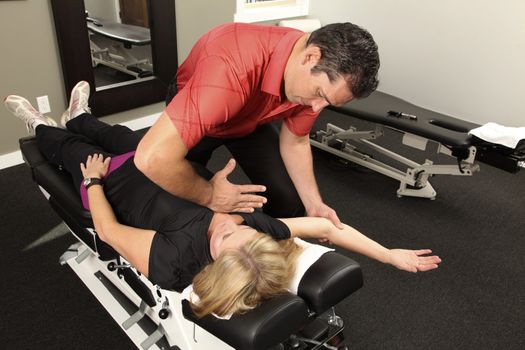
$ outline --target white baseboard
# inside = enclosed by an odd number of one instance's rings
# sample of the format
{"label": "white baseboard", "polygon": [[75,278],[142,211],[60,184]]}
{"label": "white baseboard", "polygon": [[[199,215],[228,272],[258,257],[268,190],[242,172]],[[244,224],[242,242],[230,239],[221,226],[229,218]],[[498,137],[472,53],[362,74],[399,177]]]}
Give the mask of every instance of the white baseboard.
{"label": "white baseboard", "polygon": [[120,124],[125,126],[133,130],[137,130],[149,127],[157,120],[160,115],[160,113],[143,117],[131,120],[126,122],[120,123]]}
{"label": "white baseboard", "polygon": [[23,160],[22,155],[20,151],[16,151],[11,153],[5,154],[0,156],[0,170],[6,168],[17,165],[23,163]]}
{"label": "white baseboard", "polygon": [[[159,114],[151,115],[135,119],[125,122],[121,123],[120,124],[128,127],[133,130],[137,130],[151,126],[157,119],[159,116]],[[0,156],[0,170],[13,166],[18,165],[23,163],[23,158],[20,150],[14,152],[5,154]]]}

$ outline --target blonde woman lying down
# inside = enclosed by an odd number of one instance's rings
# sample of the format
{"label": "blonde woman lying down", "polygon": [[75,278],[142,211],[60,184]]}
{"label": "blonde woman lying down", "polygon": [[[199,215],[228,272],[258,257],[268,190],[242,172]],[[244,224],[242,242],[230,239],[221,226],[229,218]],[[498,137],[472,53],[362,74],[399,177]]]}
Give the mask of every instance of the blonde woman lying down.
{"label": "blonde woman lying down", "polygon": [[[91,210],[94,226],[99,236],[154,283],[163,288],[180,291],[193,282],[194,292],[201,297],[198,304],[192,304],[194,312],[200,317],[212,313],[221,316],[244,312],[255,307],[262,300],[284,292],[288,286],[293,274],[297,257],[301,250],[290,238],[297,237],[325,240],[345,249],[364,255],[408,272],[428,271],[437,268],[441,260],[428,249],[414,250],[385,248],[346,224],[341,230],[325,218],[307,217],[276,219],[258,211],[250,213],[217,213],[188,201],[171,195],[145,177],[136,167],[133,160],[134,151],[141,136],[121,125],[110,126],[90,115],[82,85],[78,84],[73,91],[70,105],[63,117],[64,129],[55,127],[55,123],[40,114],[23,97],[10,95],[5,100],[5,105],[12,113],[26,123],[30,132],[35,132],[39,149],[52,164],[61,166],[70,173],[87,209]],[[212,176],[211,184],[226,180],[227,167]],[[229,169],[235,165],[230,160]]]}

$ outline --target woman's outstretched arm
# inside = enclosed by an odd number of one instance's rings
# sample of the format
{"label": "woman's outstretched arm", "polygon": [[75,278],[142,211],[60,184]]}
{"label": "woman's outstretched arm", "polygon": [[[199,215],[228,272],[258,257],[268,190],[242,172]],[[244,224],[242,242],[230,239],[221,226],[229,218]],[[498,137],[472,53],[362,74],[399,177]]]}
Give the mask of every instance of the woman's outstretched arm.
{"label": "woman's outstretched arm", "polygon": [[[93,185],[87,189],[90,210],[96,232],[102,240],[112,246],[117,252],[134,266],[134,267],[148,278],[149,273],[149,258],[150,250],[155,231],[141,229],[121,224],[117,220],[113,210],[104,193],[102,185]],[[110,161],[109,156],[104,160],[102,155],[95,154],[88,157],[85,164],[81,163],[80,167],[84,178],[103,178],[107,173]]]}
{"label": "woman's outstretched arm", "polygon": [[441,260],[438,256],[426,256],[433,252],[429,249],[412,250],[406,249],[388,249],[364,235],[355,229],[345,224],[343,229],[339,229],[333,225],[330,221],[324,218],[310,217],[303,217],[299,218],[293,218],[279,219],[289,227],[292,237],[309,238],[313,238],[323,240],[327,240],[334,244],[350,251],[358,253],[408,272],[428,271],[437,268]]}

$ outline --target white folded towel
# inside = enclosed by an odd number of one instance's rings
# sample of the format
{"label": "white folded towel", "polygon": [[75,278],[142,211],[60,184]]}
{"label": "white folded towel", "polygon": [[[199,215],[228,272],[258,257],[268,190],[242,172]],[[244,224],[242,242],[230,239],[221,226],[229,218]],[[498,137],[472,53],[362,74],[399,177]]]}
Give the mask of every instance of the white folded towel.
{"label": "white folded towel", "polygon": [[[200,300],[199,296],[195,293],[193,291],[193,285],[191,284],[188,286],[182,291],[181,296],[182,298],[187,300],[194,304],[198,304],[199,300]],[[233,316],[230,314],[223,316],[219,316],[214,313],[212,315],[219,319],[228,320]]]}
{"label": "white folded towel", "polygon": [[294,294],[297,294],[299,284],[302,278],[306,272],[321,256],[327,252],[335,250],[321,245],[309,243],[299,238],[294,238],[294,242],[298,245],[303,248],[303,250],[298,258],[296,269],[294,276],[291,282],[290,281],[289,291]]}
{"label": "white folded towel", "polygon": [[496,123],[491,122],[477,128],[471,130],[469,134],[473,135],[483,140],[493,143],[503,145],[510,148],[515,149],[520,140],[525,139],[525,127],[508,127],[500,125]]}

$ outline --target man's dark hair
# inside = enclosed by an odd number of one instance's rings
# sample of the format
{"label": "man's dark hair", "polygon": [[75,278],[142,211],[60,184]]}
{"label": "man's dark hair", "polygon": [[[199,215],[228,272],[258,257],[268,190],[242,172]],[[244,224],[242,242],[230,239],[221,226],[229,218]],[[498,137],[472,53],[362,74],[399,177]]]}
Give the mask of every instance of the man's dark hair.
{"label": "man's dark hair", "polygon": [[378,83],[377,74],[379,69],[380,63],[378,51],[378,47],[370,33],[364,29],[356,25],[348,23],[340,23],[330,24],[318,29],[311,33],[306,45],[312,44],[320,48],[321,52],[321,58],[317,65],[312,68],[312,73],[318,73],[322,72],[326,73],[331,83],[337,80],[339,76],[343,76],[346,80],[349,88],[355,98],[364,98],[371,94],[377,87]]}

